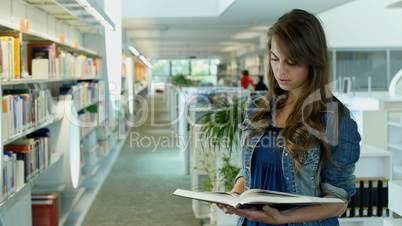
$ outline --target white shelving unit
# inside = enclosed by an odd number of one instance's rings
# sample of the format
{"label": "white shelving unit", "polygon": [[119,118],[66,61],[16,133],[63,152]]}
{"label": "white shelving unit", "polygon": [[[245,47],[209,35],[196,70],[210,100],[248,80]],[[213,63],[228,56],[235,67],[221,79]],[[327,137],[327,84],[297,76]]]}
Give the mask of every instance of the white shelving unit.
{"label": "white shelving unit", "polygon": [[393,168],[394,172],[394,179],[399,180],[397,179],[402,179],[402,138],[400,135],[402,132],[402,109],[400,110],[392,110],[388,111],[387,118],[387,125],[388,131],[387,129],[388,139],[387,146],[389,151],[391,151],[394,155],[394,160],[393,164],[394,164]]}
{"label": "white shelving unit", "polygon": [[[366,144],[361,144],[361,153],[360,158],[356,165],[355,174],[358,180],[361,179],[386,179],[391,182],[392,178],[392,153],[384,149],[382,149]],[[388,219],[388,217],[352,217],[350,218],[339,218],[340,225],[345,226],[375,226],[382,225],[384,219]]]}
{"label": "white shelving unit", "polygon": [[[384,220],[384,226],[393,226],[402,225],[402,218],[399,217],[402,216],[402,158],[402,141],[401,137],[402,131],[402,109],[397,110],[389,110],[387,116],[387,127],[388,141],[387,145],[389,151],[393,153],[394,156],[393,161],[393,170],[394,180],[389,183],[389,209],[395,213],[393,218]],[[400,216],[396,216],[396,214]]]}
{"label": "white shelving unit", "polygon": [[[0,81],[0,94],[2,95],[4,89],[30,89],[37,85],[42,89],[49,89],[54,97],[58,97],[59,89],[63,84],[70,83],[105,81],[106,91],[91,101],[88,105],[82,106],[78,110],[104,103],[105,113],[81,138],[79,130],[72,129],[70,134],[62,134],[66,127],[66,118],[65,111],[57,112],[61,114],[52,115],[39,125],[25,130],[9,138],[4,138],[0,129],[0,157],[4,152],[4,146],[42,128],[49,128],[52,136],[52,154],[51,163],[43,170],[17,190],[14,194],[0,204],[0,225],[32,225],[31,193],[41,194],[46,193],[59,193],[59,225],[81,225],[88,211],[112,167],[120,151],[125,140],[117,138],[117,130],[108,131],[106,137],[101,136],[109,141],[108,151],[102,156],[98,156],[97,150],[99,146],[97,138],[98,128],[102,125],[109,125],[109,114],[113,114],[109,98],[107,73],[98,77],[79,77],[37,79],[25,78],[6,81]],[[32,42],[52,42],[56,44],[56,48],[79,55],[80,54],[95,58],[103,58],[102,71],[106,73],[105,32],[103,27],[99,24],[93,27],[94,22],[83,23],[83,19],[73,13],[81,10],[86,15],[86,10],[74,1],[70,2],[74,10],[70,11],[68,7],[61,5],[59,1],[49,0],[40,1],[32,0],[0,0],[0,32],[20,32],[23,50],[21,54],[27,64],[26,49],[26,44]],[[70,149],[79,150],[79,143],[87,141],[91,139],[90,146],[85,148],[84,153],[96,154],[95,167],[85,169],[89,164],[84,161],[84,166],[80,167],[79,161]],[[78,183],[75,187],[63,182],[68,171],[78,172]],[[29,21],[29,29],[23,31],[20,25],[20,18]],[[59,16],[79,19],[74,21],[60,20]],[[84,46],[91,46],[98,49],[89,49]],[[58,176],[60,178],[56,180],[50,179]],[[71,139],[77,141],[71,143]],[[70,148],[62,148],[63,145]],[[63,137],[66,141],[61,141]],[[70,166],[67,170],[66,165]]]}

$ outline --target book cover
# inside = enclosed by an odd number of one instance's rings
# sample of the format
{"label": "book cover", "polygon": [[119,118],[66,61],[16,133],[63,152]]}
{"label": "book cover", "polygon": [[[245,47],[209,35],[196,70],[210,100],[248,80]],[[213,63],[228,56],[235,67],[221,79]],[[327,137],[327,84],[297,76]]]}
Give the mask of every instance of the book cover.
{"label": "book cover", "polygon": [[9,186],[8,185],[9,192],[8,190],[9,195],[12,195],[16,190],[16,181],[17,183],[16,176],[16,163],[17,159],[16,158],[16,154],[12,152],[3,152],[5,153],[3,154],[8,156],[7,171],[7,182]]}
{"label": "book cover", "polygon": [[21,32],[13,31],[10,31],[6,32],[0,32],[0,36],[5,36],[12,37],[13,39],[11,48],[12,50],[12,59],[14,67],[13,71],[13,75],[12,78],[15,79],[19,79],[21,76],[21,62],[22,42],[21,44],[22,37]]}
{"label": "book cover", "polygon": [[2,101],[2,136],[3,140],[5,140],[9,138],[9,113],[8,108],[9,110],[8,102],[8,98],[4,98],[3,96]]}
{"label": "book cover", "polygon": [[56,67],[53,67],[54,63],[55,64],[56,44],[51,42],[46,42],[42,43],[29,43],[27,44],[28,70],[29,74],[32,75],[32,60],[36,58],[35,57],[39,58],[39,55],[40,51],[42,55],[44,51],[48,53],[48,57],[47,58],[49,61],[49,72],[51,76],[55,71],[52,70]]}
{"label": "book cover", "polygon": [[3,71],[2,58],[2,41],[0,38],[0,75],[1,75]]}
{"label": "book cover", "polygon": [[5,150],[8,151],[17,151],[26,152],[30,151],[35,140],[32,138],[21,138],[23,139],[19,139],[15,141],[14,141],[8,145],[5,146]]}
{"label": "book cover", "polygon": [[335,198],[323,198],[317,197],[296,195],[287,193],[279,192],[257,189],[253,189],[246,191],[240,195],[221,192],[201,192],[185,190],[181,189],[177,189],[172,195],[175,196],[209,202],[222,204],[231,206],[237,208],[262,208],[262,206],[267,204],[274,208],[281,209],[286,209],[299,206],[320,204],[327,203],[333,203],[342,204],[346,203],[343,200]]}
{"label": "book cover", "polygon": [[17,190],[25,184],[25,165],[24,161],[20,160],[17,160],[16,163],[16,167],[17,183]]}
{"label": "book cover", "polygon": [[17,152],[17,161],[22,161],[24,164],[24,183],[27,183],[30,179],[32,174],[31,153],[27,152]]}
{"label": "book cover", "polygon": [[50,75],[49,61],[48,59],[38,58],[34,58],[36,59],[32,59],[31,66],[32,67],[31,71],[31,75],[33,79],[46,79],[50,78],[49,73]]}
{"label": "book cover", "polygon": [[49,129],[47,128],[43,128],[27,135],[26,137],[28,138],[41,139],[40,146],[41,144],[41,149],[43,153],[42,159],[43,159],[44,166],[48,166],[50,164],[52,151],[51,146],[51,134]]}
{"label": "book cover", "polygon": [[15,38],[14,43],[14,77],[12,78],[17,79],[19,79],[21,76],[21,71],[20,56],[21,54],[20,49],[21,45],[20,40],[19,38]]}
{"label": "book cover", "polygon": [[59,221],[58,198],[58,194],[53,193],[55,194],[47,194],[43,195],[37,194],[32,194],[32,213],[33,225],[41,226],[45,225],[50,226],[57,226]]}
{"label": "book cover", "polygon": [[2,56],[2,70],[1,79],[4,80],[10,80],[12,75],[12,60],[10,51],[11,49],[9,39],[11,38],[8,36],[1,36],[0,38],[1,42]]}

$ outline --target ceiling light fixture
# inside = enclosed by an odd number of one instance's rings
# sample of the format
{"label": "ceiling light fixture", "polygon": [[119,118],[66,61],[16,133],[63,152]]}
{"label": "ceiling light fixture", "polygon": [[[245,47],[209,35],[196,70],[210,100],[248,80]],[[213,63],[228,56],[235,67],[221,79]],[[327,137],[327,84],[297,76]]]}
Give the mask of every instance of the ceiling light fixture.
{"label": "ceiling light fixture", "polygon": [[136,56],[139,56],[140,55],[139,51],[132,46],[130,46],[128,47],[131,52]]}
{"label": "ceiling light fixture", "polygon": [[92,4],[87,1],[87,0],[74,0],[82,7],[91,15],[103,26],[111,31],[114,31],[115,29],[113,22],[106,16],[108,15],[103,15],[96,9],[92,6],[94,4],[93,2]]}
{"label": "ceiling light fixture", "polygon": [[140,55],[139,57],[151,70],[153,68],[152,64],[142,55]]}
{"label": "ceiling light fixture", "polygon": [[241,32],[237,33],[231,36],[231,39],[251,39],[256,38],[262,34],[261,32]]}

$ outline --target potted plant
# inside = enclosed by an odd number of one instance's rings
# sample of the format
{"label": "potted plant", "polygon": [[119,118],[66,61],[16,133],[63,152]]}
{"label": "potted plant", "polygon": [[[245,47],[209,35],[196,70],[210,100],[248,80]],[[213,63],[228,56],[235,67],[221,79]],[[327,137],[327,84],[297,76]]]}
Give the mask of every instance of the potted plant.
{"label": "potted plant", "polygon": [[186,79],[186,77],[182,74],[178,74],[180,75],[174,76],[172,78],[172,82],[170,82],[174,85],[180,87],[178,88],[192,86],[192,81],[190,79]]}
{"label": "potted plant", "polygon": [[[201,169],[208,174],[208,178],[201,182],[199,186],[201,191],[231,191],[235,178],[240,169],[239,162],[240,139],[242,132],[239,128],[238,124],[244,121],[246,111],[247,99],[220,97],[215,99],[216,106],[213,110],[207,111],[198,119],[204,122],[201,126],[200,131],[200,137],[203,154],[204,159],[200,160]],[[217,215],[218,220],[232,223],[236,221],[237,216],[226,216],[220,211],[212,210],[210,215]],[[211,161],[211,156],[216,157]],[[217,208],[212,206],[211,209]]]}
{"label": "potted plant", "polygon": [[[247,101],[240,98],[233,99],[217,98],[216,108],[213,110],[205,112],[200,118],[200,120],[207,123],[202,124],[200,131],[201,131],[200,139],[205,141],[206,145],[203,148],[204,152],[209,155],[213,152],[218,159],[216,170],[216,176],[218,184],[216,188],[219,191],[230,191],[232,188],[234,180],[240,168],[232,158],[234,153],[237,157],[238,154],[242,130],[240,130],[238,124],[244,121],[245,115],[245,109],[247,105]],[[209,164],[203,164],[204,168],[210,168]],[[203,187],[214,188],[210,185],[204,185]],[[208,183],[213,183],[213,180],[209,180]],[[211,179],[216,177],[211,175]]]}

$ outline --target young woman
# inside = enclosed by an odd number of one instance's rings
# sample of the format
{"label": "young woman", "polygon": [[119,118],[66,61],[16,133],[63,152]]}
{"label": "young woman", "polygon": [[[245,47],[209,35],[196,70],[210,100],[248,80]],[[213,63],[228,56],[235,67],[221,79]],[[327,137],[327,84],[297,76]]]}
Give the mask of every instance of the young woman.
{"label": "young woman", "polygon": [[355,121],[351,119],[351,114],[348,109],[333,96],[329,88],[329,55],[324,32],[319,20],[311,14],[305,11],[295,9],[283,15],[269,30],[268,35],[270,39],[268,44],[270,65],[268,73],[269,87],[267,95],[251,103],[247,111],[246,119],[241,126],[243,143],[242,150],[242,168],[236,180],[232,193],[240,193],[249,189],[265,189],[303,195],[332,198],[341,198],[346,204],[326,204],[294,208],[280,211],[267,205],[261,210],[236,209],[229,207],[218,205],[225,213],[240,215],[238,225],[339,225],[337,217],[344,212],[350,199],[355,193],[355,183],[354,168],[360,154],[360,138]]}

